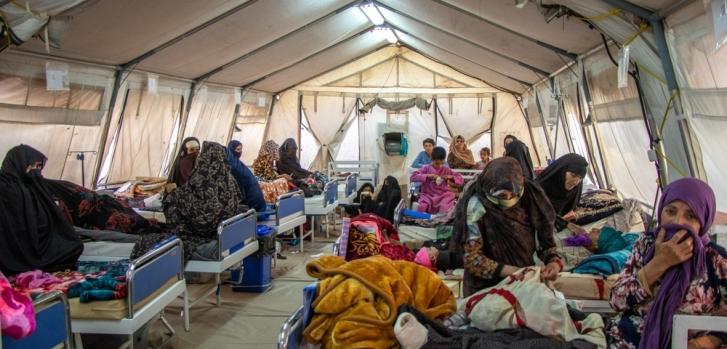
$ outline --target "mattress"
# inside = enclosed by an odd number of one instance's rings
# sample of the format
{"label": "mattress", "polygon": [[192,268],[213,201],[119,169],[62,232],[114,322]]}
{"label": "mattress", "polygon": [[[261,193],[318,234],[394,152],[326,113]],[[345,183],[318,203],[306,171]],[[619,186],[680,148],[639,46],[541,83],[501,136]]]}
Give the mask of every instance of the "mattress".
{"label": "mattress", "polygon": [[559,274],[558,279],[553,283],[553,287],[564,294],[566,298],[578,300],[608,300],[610,296],[610,291],[619,274],[612,275],[607,278],[595,275],[578,274],[563,272]]}
{"label": "mattress", "polygon": [[[100,320],[120,320],[128,316],[128,307],[126,299],[121,299],[105,301],[94,301],[86,303],[80,303],[79,298],[71,298],[69,300],[71,319]],[[157,297],[163,292],[174,285],[177,281],[177,277],[173,276],[161,287],[153,293],[145,298],[135,305],[136,310],[144,306]]]}
{"label": "mattress", "polygon": [[84,243],[83,257],[108,257],[126,259],[130,257],[135,243],[129,243],[109,242],[101,241],[95,241],[93,242],[88,242]]}
{"label": "mattress", "polygon": [[138,209],[134,209],[134,211],[138,213],[141,216],[146,219],[154,219],[158,221],[160,223],[165,223],[166,221],[165,216],[163,212],[158,212],[142,210]]}
{"label": "mattress", "polygon": [[401,241],[422,240],[422,241],[437,240],[437,228],[433,228],[423,227],[415,225],[409,225],[401,224],[398,228],[399,236]]}

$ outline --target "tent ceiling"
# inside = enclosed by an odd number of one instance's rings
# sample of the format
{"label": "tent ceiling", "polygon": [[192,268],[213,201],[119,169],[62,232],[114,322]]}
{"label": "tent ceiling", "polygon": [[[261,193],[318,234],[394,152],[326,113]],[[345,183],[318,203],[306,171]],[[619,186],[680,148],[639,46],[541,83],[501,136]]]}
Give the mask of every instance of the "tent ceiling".
{"label": "tent ceiling", "polygon": [[[61,49],[51,51],[52,55],[101,63],[119,65],[144,56],[134,68],[191,79],[205,78],[212,82],[251,87],[270,92],[279,92],[386,45],[380,35],[367,31],[372,26],[356,6],[360,2],[352,0],[212,0],[206,1],[184,0],[126,1],[100,0],[71,20]],[[402,44],[432,59],[473,77],[512,91],[521,92],[545,74],[554,72],[576,54],[581,54],[600,44],[600,35],[577,18],[556,18],[548,24],[533,1],[521,9],[515,7],[512,0],[375,0],[389,25],[395,28]],[[633,3],[652,9],[662,9],[681,2],[677,0],[640,0]],[[18,50],[44,53],[44,45],[37,39],[33,39]]]}

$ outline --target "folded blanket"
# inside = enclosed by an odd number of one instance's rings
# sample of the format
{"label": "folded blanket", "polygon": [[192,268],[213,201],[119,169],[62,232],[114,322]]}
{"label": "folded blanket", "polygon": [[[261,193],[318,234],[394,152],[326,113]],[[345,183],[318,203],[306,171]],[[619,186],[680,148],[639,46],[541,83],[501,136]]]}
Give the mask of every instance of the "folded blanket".
{"label": "folded blanket", "polygon": [[3,336],[8,336],[14,339],[20,339],[32,334],[36,327],[35,315],[32,301],[28,296],[13,289],[4,275],[0,271],[0,323]]}
{"label": "folded blanket", "polygon": [[599,220],[612,215],[617,212],[623,209],[623,205],[619,199],[615,195],[608,191],[604,190],[599,190],[583,194],[575,210],[576,214],[576,219],[575,224],[580,225],[585,225]]}
{"label": "folded blanket", "polygon": [[324,348],[391,348],[398,345],[393,330],[393,325],[397,315],[397,309],[403,304],[410,304],[429,317],[435,319],[445,318],[453,313],[456,307],[453,294],[441,280],[430,270],[410,262],[396,261],[380,256],[375,256],[346,263],[341,257],[325,256],[309,263],[306,267],[308,274],[320,280],[316,299],[313,303],[314,316],[302,334],[308,342],[322,344]]}
{"label": "folded blanket", "polygon": [[590,256],[577,265],[571,272],[582,274],[592,274],[606,276],[620,273],[620,272],[631,253],[633,245],[638,238],[638,234],[632,233],[621,233],[610,227],[603,227],[601,231],[598,242],[597,254]]}

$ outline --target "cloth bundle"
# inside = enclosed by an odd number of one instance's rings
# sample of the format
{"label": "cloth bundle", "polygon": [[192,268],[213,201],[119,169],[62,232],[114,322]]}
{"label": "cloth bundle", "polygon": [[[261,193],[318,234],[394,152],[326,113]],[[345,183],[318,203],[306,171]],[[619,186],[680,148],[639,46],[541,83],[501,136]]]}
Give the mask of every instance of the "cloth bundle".
{"label": "cloth bundle", "polygon": [[580,225],[584,225],[595,222],[606,217],[610,216],[624,208],[623,204],[612,192],[605,190],[598,190],[583,194],[575,210],[576,214],[576,219],[575,224]]}
{"label": "cloth bundle", "polygon": [[398,344],[393,328],[397,315],[397,309],[403,304],[410,304],[430,318],[442,319],[451,315],[456,308],[453,294],[437,275],[427,269],[410,262],[396,261],[380,256],[365,258],[346,263],[342,258],[334,256],[325,256],[307,264],[306,269],[309,275],[320,280],[316,299],[312,305],[314,314],[311,321],[302,334],[309,343],[322,344],[323,348],[392,348]]}
{"label": "cloth bundle", "polygon": [[459,312],[464,312],[468,317],[472,326],[483,331],[492,331],[516,328],[527,327],[544,336],[560,338],[565,341],[580,339],[585,340],[602,348],[606,346],[603,321],[598,314],[590,314],[582,321],[576,321],[570,317],[565,299],[560,298],[544,283],[540,281],[540,267],[526,267],[507,277],[494,287],[482,290],[469,297],[463,302]]}
{"label": "cloth bundle", "polygon": [[259,180],[259,184],[261,189],[263,193],[264,199],[267,204],[275,204],[278,197],[288,192],[288,183],[284,178],[280,178],[272,181],[267,181]]}
{"label": "cloth bundle", "polygon": [[32,334],[36,327],[35,313],[31,299],[26,295],[14,290],[7,278],[0,271],[0,323],[3,336],[8,336],[14,339],[20,339]]}

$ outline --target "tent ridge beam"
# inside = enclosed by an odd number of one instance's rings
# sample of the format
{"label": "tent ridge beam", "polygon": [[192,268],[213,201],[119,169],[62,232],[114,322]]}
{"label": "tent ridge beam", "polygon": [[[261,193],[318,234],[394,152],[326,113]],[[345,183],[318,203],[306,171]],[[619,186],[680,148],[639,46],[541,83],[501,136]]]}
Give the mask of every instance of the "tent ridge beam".
{"label": "tent ridge beam", "polygon": [[551,73],[519,60],[513,57],[506,55],[495,50],[472,41],[464,37],[421,20],[387,5],[383,4],[378,1],[375,1],[377,5],[408,19],[438,31],[486,51],[496,55],[509,61],[532,71],[543,76],[549,76]]}
{"label": "tent ridge beam", "polygon": [[514,81],[531,88],[533,84],[519,79],[508,75],[486,66],[472,60],[459,54],[453,52],[420,37],[398,27],[390,24],[389,25],[393,28],[407,35],[425,43],[431,46],[461,58],[490,71]]}
{"label": "tent ridge beam", "polygon": [[302,83],[316,78],[324,75],[342,67],[350,63],[358,60],[372,53],[380,50],[390,45],[388,43],[375,47],[352,59],[337,65],[320,73],[314,75],[301,80],[278,91],[273,94],[278,95]]}
{"label": "tent ridge beam", "polygon": [[256,3],[259,0],[249,0],[244,3],[237,6],[207,21],[164,43],[121,65],[122,70],[126,70],[138,64],[157,53],[175,44],[196,33],[201,31],[214,24]]}
{"label": "tent ridge beam", "polygon": [[248,58],[288,38],[295,34],[314,26],[349,9],[351,7],[357,2],[352,1],[326,14],[325,15],[303,25],[281,36],[238,57],[224,64],[209,71],[194,79],[194,80],[199,82],[205,80],[235,64],[239,63]]}
{"label": "tent ridge beam", "polygon": [[442,0],[429,0],[436,3],[472,17],[486,23],[508,32],[538,45],[559,54],[567,57],[573,60],[577,59],[578,55],[569,51],[525,35],[504,26],[500,25],[472,12]]}
{"label": "tent ridge beam", "polygon": [[351,74],[345,76],[327,83],[324,85],[328,86],[332,85],[344,80],[360,74],[362,72],[375,68],[379,66],[395,59],[399,54],[399,53],[396,54],[391,56],[381,61],[374,64],[368,66]]}
{"label": "tent ridge beam", "polygon": [[467,87],[475,87],[467,83],[461,81],[451,76],[434,71],[431,69],[411,60],[405,57],[401,56],[400,59],[404,61],[419,67],[439,76],[444,77],[461,84]]}
{"label": "tent ridge beam", "polygon": [[271,72],[267,72],[261,77],[257,79],[242,86],[243,89],[253,86],[260,82],[265,80],[279,73],[297,65],[307,60],[323,53],[338,46],[350,41],[363,35],[372,30],[375,26],[370,25],[365,28],[354,34],[344,39],[340,40],[304,57],[293,62],[281,68],[275,70]]}

